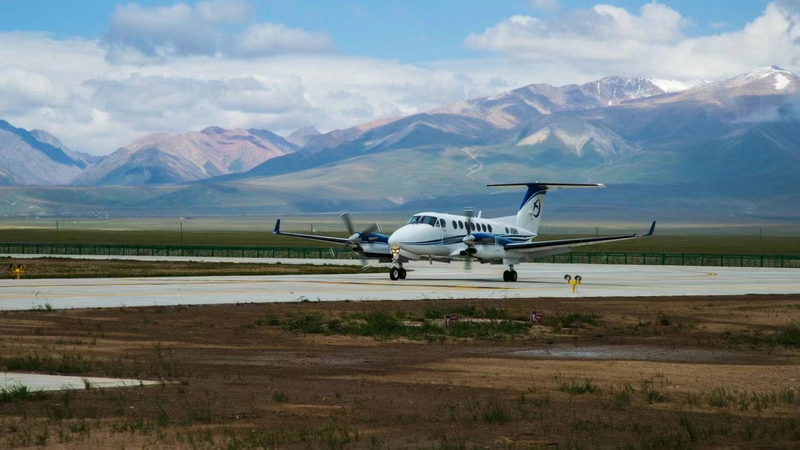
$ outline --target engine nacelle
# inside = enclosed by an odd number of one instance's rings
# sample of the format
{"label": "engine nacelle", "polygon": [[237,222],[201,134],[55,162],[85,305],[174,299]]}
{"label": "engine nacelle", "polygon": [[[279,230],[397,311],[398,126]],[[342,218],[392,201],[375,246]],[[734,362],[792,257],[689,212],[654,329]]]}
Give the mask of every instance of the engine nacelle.
{"label": "engine nacelle", "polygon": [[505,256],[505,251],[502,246],[488,245],[479,245],[474,247],[475,252],[473,256],[483,260],[488,260],[501,259]]}

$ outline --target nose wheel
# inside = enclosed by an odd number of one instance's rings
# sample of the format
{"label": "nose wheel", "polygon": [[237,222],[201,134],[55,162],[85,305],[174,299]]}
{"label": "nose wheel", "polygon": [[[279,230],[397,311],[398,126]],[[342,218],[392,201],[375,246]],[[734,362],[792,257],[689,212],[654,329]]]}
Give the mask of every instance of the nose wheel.
{"label": "nose wheel", "polygon": [[389,274],[392,281],[395,281],[399,279],[406,279],[407,272],[405,268],[399,267],[392,267]]}
{"label": "nose wheel", "polygon": [[503,276],[503,281],[506,282],[516,282],[518,278],[517,272],[513,270],[513,267],[509,270],[504,271]]}

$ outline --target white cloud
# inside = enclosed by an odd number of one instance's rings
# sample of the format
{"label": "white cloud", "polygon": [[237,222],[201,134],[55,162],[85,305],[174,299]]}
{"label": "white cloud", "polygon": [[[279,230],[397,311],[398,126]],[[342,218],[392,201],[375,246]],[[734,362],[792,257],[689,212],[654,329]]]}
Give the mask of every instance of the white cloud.
{"label": "white cloud", "polygon": [[50,79],[43,75],[27,71],[18,67],[11,66],[0,68],[0,111],[15,113],[23,112],[27,109],[49,105],[62,105],[67,99],[68,95],[64,90],[56,88]]}
{"label": "white cloud", "polygon": [[230,54],[243,57],[271,55],[289,53],[322,52],[335,48],[333,43],[328,35],[321,33],[310,33],[300,29],[288,28],[280,24],[263,23],[251,25],[230,41]]}
{"label": "white cloud", "polygon": [[296,28],[290,28],[281,24],[265,23],[248,24],[254,8],[252,4],[243,0],[211,0],[197,3],[194,7],[183,3],[160,7],[147,7],[134,3],[119,5],[112,14],[110,30],[100,39],[107,52],[107,60],[117,63],[131,63],[136,64],[163,63],[167,58],[196,55],[212,55],[226,57],[254,57],[284,53],[320,52],[334,49],[333,43],[327,34],[310,32]]}
{"label": "white cloud", "polygon": [[[20,67],[0,65],[0,116],[16,126],[49,130],[72,148],[97,154],[107,154],[143,135],[156,132],[184,132],[209,126],[261,128],[284,134],[311,123],[323,131],[353,126],[376,119],[415,113],[488,92],[470,78],[448,71],[389,61],[332,54],[280,54],[256,58],[220,58],[214,55],[172,56],[163,58],[159,64],[140,65],[106,61],[101,42],[55,40],[43,34],[0,35],[0,61],[21,61]],[[58,61],[56,66],[46,61]]]}
{"label": "white cloud", "polygon": [[513,16],[482,32],[468,35],[466,42],[471,48],[499,53],[531,67],[544,66],[562,68],[567,72],[641,75],[685,80],[704,79],[718,79],[738,74],[760,66],[775,64],[797,69],[800,52],[797,42],[800,31],[797,1],[768,4],[762,15],[746,25],[743,29],[706,36],[687,37],[682,32],[690,21],[675,10],[658,3],[647,3],[636,14],[615,6],[601,4],[585,10],[576,10],[542,19],[526,16]]}
{"label": "white cloud", "polygon": [[554,12],[560,10],[560,5],[559,0],[530,0],[530,5],[534,8],[545,11],[550,12]]}

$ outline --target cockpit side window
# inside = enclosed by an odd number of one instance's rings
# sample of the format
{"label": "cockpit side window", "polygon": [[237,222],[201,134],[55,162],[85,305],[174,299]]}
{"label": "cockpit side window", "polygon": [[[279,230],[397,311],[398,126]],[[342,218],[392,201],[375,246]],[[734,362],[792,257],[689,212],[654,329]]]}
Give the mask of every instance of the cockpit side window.
{"label": "cockpit side window", "polygon": [[433,226],[437,219],[437,218],[430,216],[424,216],[420,222],[421,223],[427,224]]}

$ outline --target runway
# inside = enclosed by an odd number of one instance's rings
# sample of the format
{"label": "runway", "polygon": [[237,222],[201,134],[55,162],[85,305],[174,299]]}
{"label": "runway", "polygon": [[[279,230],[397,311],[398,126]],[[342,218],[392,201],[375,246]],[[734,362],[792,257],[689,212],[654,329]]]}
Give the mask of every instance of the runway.
{"label": "runway", "polygon": [[[462,264],[442,265],[408,264],[408,279],[392,282],[386,274],[220,277],[95,279],[1,280],[0,285],[0,310],[19,310],[35,308],[80,308],[193,304],[224,304],[258,302],[413,300],[418,299],[481,298],[596,297],[618,297],[708,295],[787,294],[800,293],[800,269],[731,268],[660,266],[571,265],[559,264],[524,264],[517,267],[519,282],[505,283],[501,281],[503,267],[474,265],[471,272],[464,271]],[[574,295],[564,280],[564,274],[582,275],[583,283]]]}

